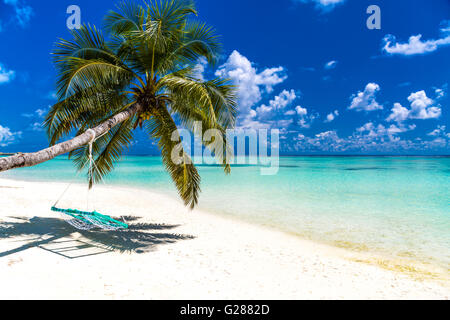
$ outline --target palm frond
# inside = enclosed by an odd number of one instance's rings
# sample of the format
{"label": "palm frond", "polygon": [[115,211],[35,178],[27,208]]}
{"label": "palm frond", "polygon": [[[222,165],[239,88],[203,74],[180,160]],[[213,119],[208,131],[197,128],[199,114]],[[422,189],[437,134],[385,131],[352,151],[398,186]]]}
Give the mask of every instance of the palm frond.
{"label": "palm frond", "polygon": [[80,92],[52,106],[45,119],[44,126],[47,130],[47,134],[50,139],[50,145],[54,145],[60,138],[73,132],[74,130],[83,126],[93,126],[97,125],[103,121],[111,114],[122,110],[124,106],[128,105],[133,102],[129,99],[128,95],[115,90],[109,90],[105,92],[89,95],[84,92]]}
{"label": "palm frond", "polygon": [[58,71],[57,88],[57,94],[59,101],[64,100],[80,91],[85,91],[90,87],[91,93],[100,92],[114,88],[122,88],[128,85],[131,80],[137,76],[107,45],[101,33],[94,27],[84,25],[81,29],[72,32],[74,39],[73,41],[61,40],[56,44],[56,48],[53,53],[53,58]]}
{"label": "palm frond", "polygon": [[214,110],[214,106],[208,91],[205,87],[203,83],[195,79],[186,77],[182,77],[172,74],[171,74],[164,77],[159,81],[157,86],[157,90],[167,90],[172,95],[180,97],[190,105],[199,108],[210,117],[211,117],[212,121],[216,122],[216,116]]}
{"label": "palm frond", "polygon": [[129,32],[142,30],[145,23],[146,11],[143,7],[134,2],[124,1],[117,5],[117,11],[112,10],[108,12],[104,19],[104,24],[105,28],[109,33],[118,35],[125,34]]}
{"label": "palm frond", "polygon": [[[197,205],[199,197],[200,187],[200,176],[188,154],[183,149],[177,127],[171,116],[166,110],[162,109],[151,120],[146,122],[145,128],[148,132],[151,138],[158,141],[158,146],[161,152],[163,162],[166,169],[169,173],[177,189],[180,196],[183,200],[186,206],[188,206],[192,209]],[[175,163],[173,157],[176,153],[180,159],[180,163]]]}

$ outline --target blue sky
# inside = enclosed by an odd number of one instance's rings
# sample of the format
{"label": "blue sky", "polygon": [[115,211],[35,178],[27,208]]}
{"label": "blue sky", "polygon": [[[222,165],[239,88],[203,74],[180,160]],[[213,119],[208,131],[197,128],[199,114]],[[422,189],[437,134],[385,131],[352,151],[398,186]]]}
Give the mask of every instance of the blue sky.
{"label": "blue sky", "polygon": [[[206,67],[199,61],[199,71],[205,79],[215,75],[228,76],[239,88],[239,111],[238,126],[242,128],[281,129],[281,154],[450,154],[449,82],[450,76],[450,2],[446,0],[399,0],[395,1],[365,0],[282,0],[275,1],[257,0],[197,0],[199,18],[214,26],[222,37],[224,49],[220,63],[213,68]],[[40,126],[44,114],[54,102],[55,71],[51,62],[50,53],[57,38],[71,38],[66,24],[68,6],[74,4],[81,8],[82,22],[101,25],[103,15],[114,6],[114,1],[98,0],[94,1],[0,0],[0,152],[28,152],[47,146],[47,139]],[[369,5],[378,5],[381,10],[381,30],[369,30],[365,24],[369,16],[365,11]],[[132,153],[153,154],[157,152],[153,144],[138,132]]]}

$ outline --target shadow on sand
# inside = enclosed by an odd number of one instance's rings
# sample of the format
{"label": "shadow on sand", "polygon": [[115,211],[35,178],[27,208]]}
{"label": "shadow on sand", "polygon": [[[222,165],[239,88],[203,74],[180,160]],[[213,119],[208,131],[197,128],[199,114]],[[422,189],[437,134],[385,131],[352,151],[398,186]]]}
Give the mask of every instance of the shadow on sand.
{"label": "shadow on sand", "polygon": [[194,239],[194,236],[163,232],[179,227],[179,225],[151,224],[147,223],[133,223],[141,218],[135,217],[125,217],[125,219],[130,226],[129,230],[117,231],[103,231],[99,230],[83,231],[78,230],[69,225],[62,220],[57,218],[47,218],[35,217],[31,219],[20,217],[8,217],[17,221],[13,222],[4,222],[0,221],[0,239],[11,239],[25,236],[26,240],[18,239],[17,242],[25,242],[25,244],[17,248],[0,253],[0,259],[7,256],[32,248],[37,247],[64,257],[72,259],[96,255],[116,251],[123,253],[128,252],[143,253],[155,250],[160,245],[169,244],[184,240]]}

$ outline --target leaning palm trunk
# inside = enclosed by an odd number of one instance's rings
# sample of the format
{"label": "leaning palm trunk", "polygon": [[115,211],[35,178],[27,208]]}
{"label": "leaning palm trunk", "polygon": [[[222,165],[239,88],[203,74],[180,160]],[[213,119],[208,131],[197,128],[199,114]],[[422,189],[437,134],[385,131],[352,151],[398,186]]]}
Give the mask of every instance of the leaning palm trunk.
{"label": "leaning palm trunk", "polygon": [[[13,156],[0,159],[0,172],[17,168],[34,166],[53,159],[58,156],[71,152],[89,143],[93,138],[98,137],[108,132],[114,127],[130,118],[141,111],[142,107],[138,104],[134,104],[124,111],[116,115],[104,122],[94,128],[91,128],[92,132],[88,130],[82,134],[72,139],[55,145],[43,150],[33,153],[24,154],[20,153]],[[92,131],[96,132],[94,137]]]}

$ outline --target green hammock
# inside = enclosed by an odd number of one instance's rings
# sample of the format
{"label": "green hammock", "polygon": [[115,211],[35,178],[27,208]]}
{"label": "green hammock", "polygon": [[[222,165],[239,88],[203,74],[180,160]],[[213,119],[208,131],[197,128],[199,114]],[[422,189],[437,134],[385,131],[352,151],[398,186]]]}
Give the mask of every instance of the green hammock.
{"label": "green hammock", "polygon": [[[62,209],[57,207],[57,205],[69,188],[70,184],[60,197],[52,207],[51,211],[60,213],[63,217],[65,221],[74,227],[81,230],[90,230],[95,228],[99,228],[105,230],[113,230],[128,229],[129,227],[126,223],[118,221],[106,215],[101,214],[96,211],[90,212],[73,209]],[[92,178],[93,170],[98,170],[92,156],[92,144],[96,139],[96,134],[92,129],[87,130],[92,133],[93,137],[89,144],[89,169],[88,174],[90,179]]]}
{"label": "green hammock", "polygon": [[63,209],[52,207],[51,209],[52,211],[64,214],[74,219],[79,220],[80,224],[74,225],[76,227],[80,229],[88,229],[85,227],[90,225],[105,229],[112,230],[123,229],[127,229],[130,227],[125,223],[121,222],[114,219],[109,216],[103,215],[95,211],[91,212],[87,212],[81,211],[74,209]]}

